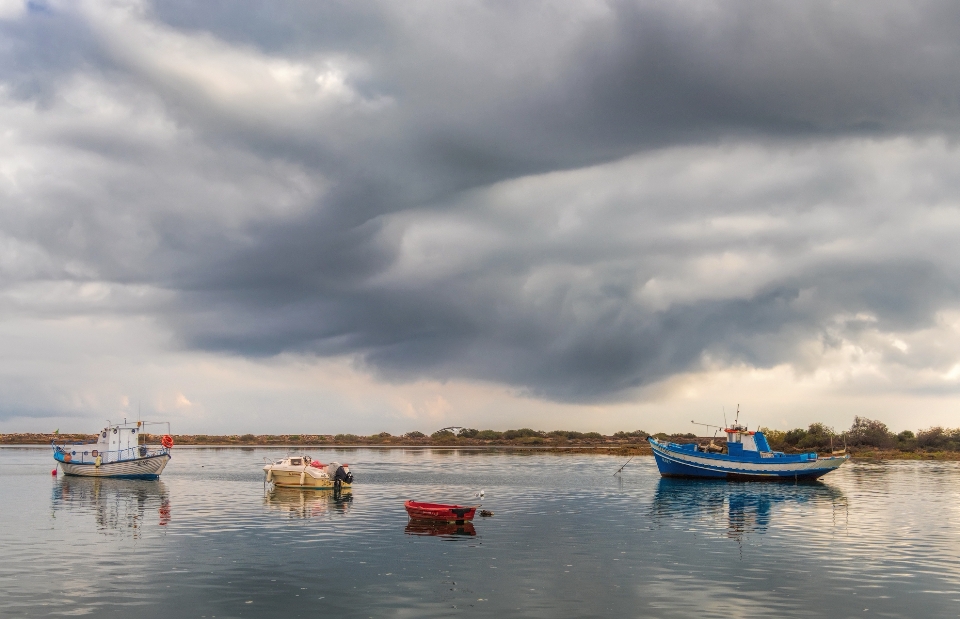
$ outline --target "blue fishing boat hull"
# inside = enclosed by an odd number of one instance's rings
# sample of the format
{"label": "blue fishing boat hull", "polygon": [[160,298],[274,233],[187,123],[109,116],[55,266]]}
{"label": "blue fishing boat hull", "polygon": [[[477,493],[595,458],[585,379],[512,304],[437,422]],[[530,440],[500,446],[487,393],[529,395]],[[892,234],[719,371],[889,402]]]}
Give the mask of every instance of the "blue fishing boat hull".
{"label": "blue fishing boat hull", "polygon": [[681,446],[670,443],[665,443],[651,438],[650,442],[661,475],[665,477],[707,478],[718,479],[772,481],[805,481],[814,480],[834,470],[847,460],[849,456],[820,458],[813,454],[803,454],[773,457],[749,457],[737,458],[722,454],[708,453],[689,449],[692,445]]}

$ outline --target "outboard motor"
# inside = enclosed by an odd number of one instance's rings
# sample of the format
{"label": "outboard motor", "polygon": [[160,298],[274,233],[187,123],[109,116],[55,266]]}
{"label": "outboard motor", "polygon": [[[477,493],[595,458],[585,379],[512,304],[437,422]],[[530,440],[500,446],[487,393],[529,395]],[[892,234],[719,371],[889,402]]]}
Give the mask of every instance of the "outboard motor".
{"label": "outboard motor", "polygon": [[342,465],[335,463],[337,466],[333,477],[335,490],[339,490],[343,483],[352,484],[353,482],[353,475]]}

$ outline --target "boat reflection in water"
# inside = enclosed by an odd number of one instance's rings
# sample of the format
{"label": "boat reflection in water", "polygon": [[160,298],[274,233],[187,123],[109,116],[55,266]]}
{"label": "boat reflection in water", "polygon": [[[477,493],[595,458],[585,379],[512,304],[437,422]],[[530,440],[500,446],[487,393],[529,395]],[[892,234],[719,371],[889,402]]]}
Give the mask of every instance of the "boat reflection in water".
{"label": "boat reflection in water", "polygon": [[55,516],[60,511],[92,514],[99,530],[104,532],[129,533],[135,538],[141,537],[144,524],[155,523],[163,527],[171,521],[172,515],[169,493],[164,483],[158,480],[121,479],[65,476],[53,486],[52,507]]}
{"label": "boat reflection in water", "polygon": [[778,507],[790,504],[810,504],[829,505],[835,514],[838,510],[846,514],[846,498],[839,489],[819,482],[799,484],[767,484],[744,482],[739,483],[663,478],[658,483],[651,510],[652,518],[662,524],[677,520],[715,521],[719,524],[725,524],[725,536],[739,540],[749,533],[763,534],[768,531]]}
{"label": "boat reflection in water", "polygon": [[459,523],[461,524],[421,520],[410,520],[405,528],[404,532],[408,535],[449,537],[468,536],[476,536],[476,532],[473,523],[469,522]]}
{"label": "boat reflection in water", "polygon": [[267,507],[282,512],[292,518],[311,518],[330,513],[347,513],[354,498],[350,491],[322,490],[310,490],[276,487],[264,495],[264,502]]}

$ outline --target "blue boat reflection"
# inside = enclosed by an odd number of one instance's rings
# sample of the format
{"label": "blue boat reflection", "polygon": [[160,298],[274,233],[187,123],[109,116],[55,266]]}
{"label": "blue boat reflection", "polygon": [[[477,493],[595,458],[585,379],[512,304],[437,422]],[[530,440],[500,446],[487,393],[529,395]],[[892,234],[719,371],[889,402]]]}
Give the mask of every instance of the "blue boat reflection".
{"label": "blue boat reflection", "polygon": [[651,508],[651,517],[660,524],[678,520],[714,521],[725,526],[725,534],[730,538],[740,540],[744,535],[752,533],[763,534],[770,528],[778,507],[789,504],[815,503],[828,504],[833,508],[846,509],[846,498],[839,489],[819,482],[793,485],[777,485],[742,483],[719,483],[708,481],[662,478],[658,484]]}
{"label": "blue boat reflection", "polygon": [[131,533],[134,538],[140,538],[144,524],[155,523],[161,526],[167,525],[172,520],[172,509],[168,490],[164,483],[158,480],[148,480],[78,477],[67,476],[54,484],[52,494],[52,505],[54,516],[61,510],[92,514],[98,529],[106,532]]}

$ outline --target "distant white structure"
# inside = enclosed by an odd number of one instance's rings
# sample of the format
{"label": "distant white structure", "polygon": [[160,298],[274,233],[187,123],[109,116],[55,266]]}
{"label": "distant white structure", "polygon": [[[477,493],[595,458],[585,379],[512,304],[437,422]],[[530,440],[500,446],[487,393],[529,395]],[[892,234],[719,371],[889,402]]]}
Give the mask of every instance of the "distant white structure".
{"label": "distant white structure", "polygon": [[449,427],[442,428],[438,431],[440,432],[447,431],[451,432],[455,435],[459,435],[460,432],[464,429],[463,427],[455,426],[451,426]]}

